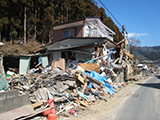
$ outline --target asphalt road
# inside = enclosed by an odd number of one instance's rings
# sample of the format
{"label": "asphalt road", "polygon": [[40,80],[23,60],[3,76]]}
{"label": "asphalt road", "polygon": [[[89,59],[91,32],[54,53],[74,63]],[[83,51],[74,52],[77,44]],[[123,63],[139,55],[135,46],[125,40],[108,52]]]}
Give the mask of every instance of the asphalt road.
{"label": "asphalt road", "polygon": [[160,120],[160,75],[158,76],[156,76],[148,80],[144,83],[143,84],[137,83],[140,87],[135,91],[133,95],[126,100],[122,105],[120,109],[117,111],[117,115],[115,116],[114,120]]}

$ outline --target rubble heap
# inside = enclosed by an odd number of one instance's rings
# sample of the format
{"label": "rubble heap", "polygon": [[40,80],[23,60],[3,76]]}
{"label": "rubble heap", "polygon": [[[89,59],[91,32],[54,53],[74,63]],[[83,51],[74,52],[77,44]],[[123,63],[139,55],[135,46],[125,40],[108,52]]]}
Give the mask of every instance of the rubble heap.
{"label": "rubble heap", "polygon": [[[65,59],[62,58],[57,61],[53,61],[51,65],[44,68],[41,63],[35,66],[35,68],[29,70],[27,74],[16,74],[12,71],[8,72],[11,74],[6,79],[9,85],[8,87],[8,91],[16,90],[20,96],[28,95],[28,99],[30,100],[30,105],[32,106],[32,110],[28,110],[28,114],[13,114],[13,110],[11,113],[6,113],[9,111],[1,112],[0,117],[2,120],[5,114],[12,114],[12,118],[17,119],[27,119],[38,115],[50,117],[54,117],[56,118],[62,116],[68,117],[72,114],[78,117],[78,113],[76,110],[80,109],[81,106],[86,107],[90,106],[94,102],[98,100],[102,100],[107,101],[107,98],[113,96],[122,86],[126,86],[128,80],[130,76],[134,71],[132,67],[134,56],[129,53],[129,52],[125,50],[124,40],[117,44],[121,46],[118,56],[115,60],[110,63],[106,60],[111,57],[111,55],[116,53],[118,51],[112,51],[109,55],[105,55],[101,53],[97,50],[97,56],[91,60],[84,63],[79,63],[76,65],[72,64],[72,63],[65,67]],[[121,72],[125,73],[121,79],[117,80],[117,79]],[[23,105],[16,108],[23,107],[20,109],[24,110]],[[105,57],[105,59],[101,58]]]}

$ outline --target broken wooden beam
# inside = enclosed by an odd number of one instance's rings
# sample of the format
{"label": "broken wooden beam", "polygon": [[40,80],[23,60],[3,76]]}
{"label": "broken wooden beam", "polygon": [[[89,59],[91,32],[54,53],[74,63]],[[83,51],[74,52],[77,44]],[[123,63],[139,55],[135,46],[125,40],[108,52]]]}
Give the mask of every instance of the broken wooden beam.
{"label": "broken wooden beam", "polygon": [[129,72],[130,74],[134,71],[131,65],[127,59],[125,59],[126,62],[129,66]]}
{"label": "broken wooden beam", "polygon": [[129,53],[124,50],[123,49],[123,53],[129,57],[129,58],[133,60],[134,59],[134,55],[133,55]]}
{"label": "broken wooden beam", "polygon": [[102,88],[104,87],[103,84],[99,81],[92,77],[91,78],[87,76],[87,78],[98,85]]}
{"label": "broken wooden beam", "polygon": [[119,56],[113,63],[115,64],[119,59]]}

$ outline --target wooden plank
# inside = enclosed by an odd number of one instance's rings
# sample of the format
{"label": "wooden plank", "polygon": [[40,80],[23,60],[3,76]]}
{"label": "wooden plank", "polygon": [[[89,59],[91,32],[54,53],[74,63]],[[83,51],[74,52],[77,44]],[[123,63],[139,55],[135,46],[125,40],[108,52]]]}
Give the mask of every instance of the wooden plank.
{"label": "wooden plank", "polygon": [[123,53],[123,51],[120,56],[119,61],[118,63],[121,64],[122,63]]}
{"label": "wooden plank", "polygon": [[131,74],[133,71],[133,69],[131,65],[127,59],[124,60],[129,64],[129,73]]}
{"label": "wooden plank", "polygon": [[39,106],[43,105],[42,101],[38,101],[40,102],[37,102],[33,104],[32,105],[33,108],[35,108]]}
{"label": "wooden plank", "polygon": [[100,73],[100,69],[101,65],[98,63],[78,63],[77,66],[81,66],[85,71],[91,71],[89,70],[94,71]]}
{"label": "wooden plank", "polygon": [[91,77],[91,78],[87,76],[87,80],[88,79],[98,85],[102,88],[104,87],[102,83],[99,81]]}
{"label": "wooden plank", "polygon": [[28,118],[30,118],[45,111],[49,109],[55,108],[53,107],[49,107],[45,109],[37,112],[32,113],[34,114],[27,115],[22,118],[18,119],[19,120],[28,120]]}
{"label": "wooden plank", "polygon": [[50,78],[53,78],[65,72],[66,71],[57,71],[57,72],[53,74]]}
{"label": "wooden plank", "polygon": [[119,56],[113,63],[115,64],[119,59]]}
{"label": "wooden plank", "polygon": [[[87,78],[86,80],[87,75],[83,74],[84,78],[84,84],[81,92],[84,93],[84,92],[87,87]],[[80,95],[79,98],[80,99],[81,99]]]}
{"label": "wooden plank", "polygon": [[118,45],[124,42],[124,39],[119,42],[116,44]]}
{"label": "wooden plank", "polygon": [[0,120],[14,120],[23,116],[25,116],[30,115],[35,113],[31,105],[26,105],[21,107],[5,112],[6,113],[1,113],[0,116]]}
{"label": "wooden plank", "polygon": [[79,81],[84,84],[84,79],[80,74],[76,74],[76,76],[77,76]]}
{"label": "wooden plank", "polygon": [[131,54],[126,52],[126,51],[123,50],[124,54],[128,56],[129,58],[133,60],[134,59],[134,55]]}
{"label": "wooden plank", "polygon": [[76,99],[75,102],[80,104],[86,107],[90,106],[88,105],[88,101],[82,101],[78,99]]}
{"label": "wooden plank", "polygon": [[96,56],[97,57],[99,57],[100,52],[101,48],[99,47],[97,47]]}
{"label": "wooden plank", "polygon": [[122,52],[123,52],[124,48],[124,43],[122,43],[121,46],[119,54],[120,56]]}
{"label": "wooden plank", "polygon": [[84,78],[84,84],[81,92],[84,93],[85,90],[87,86],[87,78],[86,80],[87,75],[83,74]]}

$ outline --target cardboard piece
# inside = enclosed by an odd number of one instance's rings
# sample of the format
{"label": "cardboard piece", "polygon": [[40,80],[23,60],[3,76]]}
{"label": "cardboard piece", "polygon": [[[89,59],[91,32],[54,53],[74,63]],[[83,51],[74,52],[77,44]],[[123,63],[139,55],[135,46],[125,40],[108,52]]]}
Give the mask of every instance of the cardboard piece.
{"label": "cardboard piece", "polygon": [[59,68],[60,68],[65,71],[65,59],[61,58],[60,57],[58,61],[52,61],[52,70],[58,67]]}
{"label": "cardboard piece", "polygon": [[94,71],[100,73],[100,69],[101,65],[98,63],[78,63],[77,65],[82,67],[85,71],[91,71],[89,70]]}

